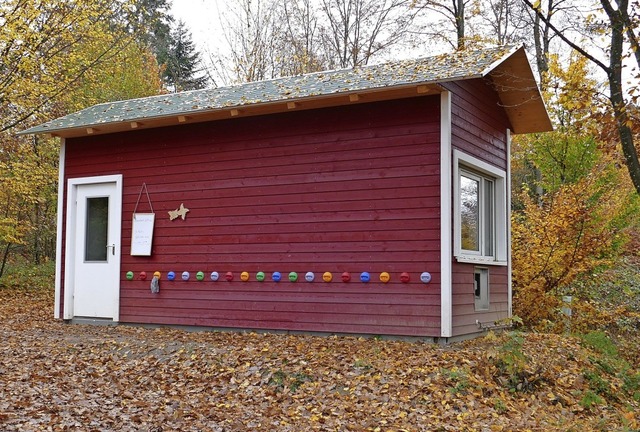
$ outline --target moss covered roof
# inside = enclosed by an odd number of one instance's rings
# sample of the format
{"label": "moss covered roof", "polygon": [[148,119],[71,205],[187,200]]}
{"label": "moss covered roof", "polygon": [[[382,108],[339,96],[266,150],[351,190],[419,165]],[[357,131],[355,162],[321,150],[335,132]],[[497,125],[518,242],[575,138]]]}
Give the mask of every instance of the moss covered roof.
{"label": "moss covered roof", "polygon": [[181,116],[191,116],[220,110],[241,109],[252,106],[288,102],[346,94],[395,88],[409,85],[432,84],[487,76],[499,65],[519,50],[523,51],[522,47],[505,46],[471,51],[465,51],[429,57],[340,70],[334,70],[215,88],[182,92],[114,102],[102,103],[25,130],[21,134],[49,133],[64,136],[73,136],[67,131],[76,130],[99,130],[101,126],[121,123],[144,122],[153,119]]}

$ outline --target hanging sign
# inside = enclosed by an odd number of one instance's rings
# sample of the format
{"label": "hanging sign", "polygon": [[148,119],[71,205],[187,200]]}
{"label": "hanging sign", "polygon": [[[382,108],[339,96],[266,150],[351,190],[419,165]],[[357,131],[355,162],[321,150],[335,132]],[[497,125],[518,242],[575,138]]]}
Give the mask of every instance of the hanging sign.
{"label": "hanging sign", "polygon": [[131,250],[131,256],[150,256],[151,252],[155,217],[155,213],[134,213],[132,227]]}
{"label": "hanging sign", "polygon": [[[155,217],[149,195],[147,190],[146,183],[143,183],[133,212],[131,246],[131,256],[150,256],[152,248],[153,232]],[[151,213],[137,213],[137,209],[143,189],[146,193],[151,211]]]}

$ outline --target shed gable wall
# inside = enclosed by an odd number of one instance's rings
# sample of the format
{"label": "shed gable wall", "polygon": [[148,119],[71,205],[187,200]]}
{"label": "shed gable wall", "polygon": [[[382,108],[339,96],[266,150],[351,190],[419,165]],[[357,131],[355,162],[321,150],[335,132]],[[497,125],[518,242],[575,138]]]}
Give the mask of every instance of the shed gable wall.
{"label": "shed gable wall", "polygon": [[[448,83],[446,86],[452,93],[452,147],[475,157],[494,166],[506,171],[508,163],[507,130],[511,127],[508,118],[489,80],[478,79]],[[453,258],[452,273],[453,337],[481,331],[475,322],[488,323],[508,317],[509,305],[508,295],[509,290],[508,266],[486,266],[489,270],[489,296],[490,306],[488,311],[476,311],[474,299],[474,264],[456,262]]]}
{"label": "shed gable wall", "polygon": [[[440,335],[439,150],[440,124],[439,96],[409,99],[223,121],[66,140],[66,178],[120,173],[124,176],[121,295],[120,321],[127,322],[242,328],[427,336]],[[146,182],[156,215],[152,257],[130,257],[131,218],[142,184]],[[148,281],[126,280],[126,271],[163,274],[158,295],[151,294]],[[182,202],[190,210],[185,219],[170,221],[167,212],[178,208]],[[384,285],[377,279],[381,271],[390,272],[392,281]],[[433,278],[430,284],[420,283],[419,274],[429,270]],[[277,284],[269,279],[273,271],[282,272],[283,280]],[[290,271],[298,272],[299,282],[292,283],[285,279]],[[362,271],[371,272],[371,283],[358,281]],[[221,273],[221,280],[212,283],[208,276],[212,270]],[[400,272],[410,272],[411,283],[400,283]],[[344,271],[350,272],[353,280],[346,284],[339,279]],[[315,272],[315,282],[304,282],[304,273]],[[183,270],[191,273],[190,281],[177,280]],[[322,282],[323,272],[333,273],[333,282]],[[258,270],[268,275],[263,283],[254,278]],[[198,270],[208,275],[203,282],[194,280]],[[166,280],[168,270],[179,274],[175,281]],[[233,282],[223,281],[225,272],[234,272]],[[251,275],[249,282],[239,281],[243,270]],[[149,212],[143,196],[138,211]]]}

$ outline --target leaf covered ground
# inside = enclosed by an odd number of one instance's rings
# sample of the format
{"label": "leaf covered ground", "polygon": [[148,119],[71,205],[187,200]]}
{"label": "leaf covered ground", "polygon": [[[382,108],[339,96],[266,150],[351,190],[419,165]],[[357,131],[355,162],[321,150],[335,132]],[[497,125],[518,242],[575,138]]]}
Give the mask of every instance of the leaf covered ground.
{"label": "leaf covered ground", "polygon": [[610,349],[605,334],[595,334],[591,339],[539,334],[504,333],[450,346],[352,337],[323,337],[248,333],[190,332],[166,328],[108,327],[64,324],[52,318],[52,294],[41,290],[32,291],[0,288],[0,430],[5,431],[382,431],[591,431],[632,431],[640,429],[640,375],[636,365]]}

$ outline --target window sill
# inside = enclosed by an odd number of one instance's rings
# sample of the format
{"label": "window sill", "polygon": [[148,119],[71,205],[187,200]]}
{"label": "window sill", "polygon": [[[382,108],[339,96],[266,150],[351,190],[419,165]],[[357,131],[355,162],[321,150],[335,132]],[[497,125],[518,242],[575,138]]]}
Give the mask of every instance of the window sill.
{"label": "window sill", "polygon": [[491,258],[461,255],[455,257],[456,261],[460,263],[480,264],[483,265],[499,266],[503,267],[508,266],[508,261],[497,261]]}

